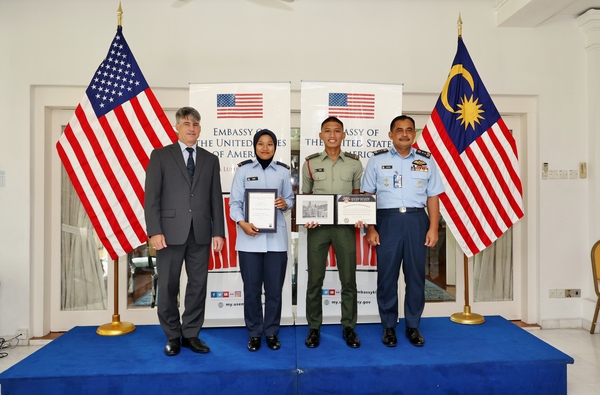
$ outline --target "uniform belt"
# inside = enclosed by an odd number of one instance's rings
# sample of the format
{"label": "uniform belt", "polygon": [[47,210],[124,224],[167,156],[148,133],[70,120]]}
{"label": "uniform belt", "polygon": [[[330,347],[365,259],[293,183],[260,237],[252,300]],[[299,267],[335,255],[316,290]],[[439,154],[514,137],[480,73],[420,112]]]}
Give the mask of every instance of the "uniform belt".
{"label": "uniform belt", "polygon": [[403,213],[412,213],[422,211],[424,210],[424,208],[408,207],[401,207],[397,208],[392,208],[378,209],[378,211],[381,211],[387,213],[392,213],[396,212]]}

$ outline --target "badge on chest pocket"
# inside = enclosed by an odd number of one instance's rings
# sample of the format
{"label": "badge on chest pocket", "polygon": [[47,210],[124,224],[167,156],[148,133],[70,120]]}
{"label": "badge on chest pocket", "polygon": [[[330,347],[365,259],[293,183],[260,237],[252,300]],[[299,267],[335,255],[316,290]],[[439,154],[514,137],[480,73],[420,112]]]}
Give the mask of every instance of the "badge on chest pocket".
{"label": "badge on chest pocket", "polygon": [[402,176],[403,175],[395,174],[393,178],[393,182],[394,188],[402,188]]}

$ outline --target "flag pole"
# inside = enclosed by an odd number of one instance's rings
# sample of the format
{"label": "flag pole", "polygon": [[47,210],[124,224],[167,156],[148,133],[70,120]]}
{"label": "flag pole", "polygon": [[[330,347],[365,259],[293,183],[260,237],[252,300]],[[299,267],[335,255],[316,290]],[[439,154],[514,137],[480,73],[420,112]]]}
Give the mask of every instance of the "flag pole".
{"label": "flag pole", "polygon": [[[450,318],[453,322],[461,324],[467,324],[471,325],[476,324],[481,324],[485,321],[483,316],[471,312],[471,308],[469,304],[469,292],[468,259],[465,253],[464,256],[464,269],[465,303],[464,308],[462,313],[456,313],[452,314]],[[462,37],[462,20],[459,12],[459,17],[457,22],[458,34],[459,38]]]}
{"label": "flag pole", "polygon": [[118,258],[113,261],[114,265],[114,285],[113,289],[114,301],[114,313],[112,316],[112,322],[102,325],[97,329],[96,334],[104,336],[116,336],[126,334],[131,332],[135,330],[135,326],[133,323],[125,322],[120,322],[120,315],[118,312],[119,296],[118,287],[118,268]]}
{"label": "flag pole", "polygon": [[456,323],[471,325],[477,324],[481,324],[485,321],[484,317],[478,314],[471,312],[471,308],[469,305],[469,287],[468,264],[468,259],[465,253],[464,256],[464,279],[465,293],[465,305],[462,313],[455,313],[451,315],[450,320]]}
{"label": "flag pole", "polygon": [[[118,312],[119,296],[118,287],[118,268],[118,259],[113,260],[114,266],[114,285],[113,289],[114,299],[114,313],[112,316],[112,322],[102,325],[97,329],[96,334],[103,336],[116,336],[129,333],[135,330],[135,325],[132,323],[120,321],[120,315]],[[121,3],[119,3],[119,7],[117,13],[118,27],[121,27],[122,17],[122,12]]]}

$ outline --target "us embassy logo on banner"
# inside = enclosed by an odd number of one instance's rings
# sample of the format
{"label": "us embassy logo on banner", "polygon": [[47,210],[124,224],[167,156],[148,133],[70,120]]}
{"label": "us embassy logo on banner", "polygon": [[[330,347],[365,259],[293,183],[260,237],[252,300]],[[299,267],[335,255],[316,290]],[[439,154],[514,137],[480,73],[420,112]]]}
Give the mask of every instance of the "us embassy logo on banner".
{"label": "us embassy logo on banner", "polygon": [[223,192],[229,192],[238,163],[247,159],[255,159],[253,144],[253,138],[257,131],[265,128],[273,131],[278,139],[274,160],[289,164],[291,155],[290,148],[291,129],[290,120],[290,83],[223,83],[219,84],[190,84],[190,105],[198,109],[201,113],[202,130],[197,145],[218,156],[221,167],[221,183]]}
{"label": "us embassy logo on banner", "polygon": [[374,119],[375,113],[375,94],[353,93],[329,93],[329,116],[341,118],[353,118]]}
{"label": "us embassy logo on banner", "polygon": [[217,106],[217,118],[263,118],[263,93],[241,93],[237,94],[216,94]]}

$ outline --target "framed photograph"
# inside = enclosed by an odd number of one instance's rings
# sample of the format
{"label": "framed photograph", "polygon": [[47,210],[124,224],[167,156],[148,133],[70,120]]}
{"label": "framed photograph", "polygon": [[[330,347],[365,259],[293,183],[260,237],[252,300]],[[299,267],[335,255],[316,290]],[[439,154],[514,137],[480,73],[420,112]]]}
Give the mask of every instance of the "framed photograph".
{"label": "framed photograph", "polygon": [[301,195],[296,195],[296,224],[301,225],[313,222],[323,225],[333,225],[335,217],[335,195],[299,194]]}
{"label": "framed photograph", "polygon": [[376,225],[376,204],[377,202],[375,194],[352,194],[348,195],[337,195],[336,200],[337,224],[342,225],[354,225],[356,222],[361,221],[366,224],[372,225]]}
{"label": "framed photograph", "polygon": [[277,189],[246,189],[245,194],[245,201],[246,205],[245,216],[245,221],[251,223],[262,233],[275,233],[277,229],[277,220],[275,204],[274,202],[277,197]]}

